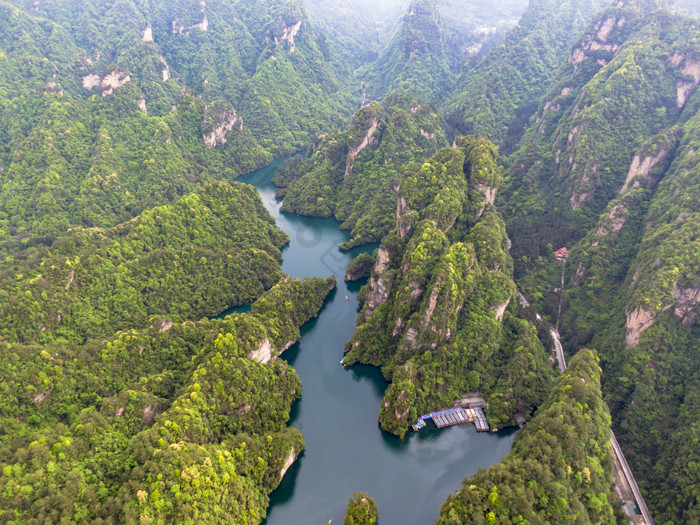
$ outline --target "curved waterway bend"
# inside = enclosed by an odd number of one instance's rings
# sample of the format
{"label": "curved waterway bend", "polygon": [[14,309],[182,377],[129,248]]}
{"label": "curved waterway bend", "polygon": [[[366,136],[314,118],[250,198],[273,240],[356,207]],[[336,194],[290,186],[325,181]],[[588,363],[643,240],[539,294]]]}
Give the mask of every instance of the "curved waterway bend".
{"label": "curved waterway bend", "polygon": [[431,425],[417,433],[411,431],[403,441],[380,431],[377,421],[380,403],[387,385],[378,369],[371,367],[353,367],[347,370],[340,364],[344,344],[352,335],[358,310],[357,293],[360,285],[344,283],[345,266],[358,251],[348,253],[339,251],[337,246],[349,239],[336,220],[307,218],[280,213],[271,179],[282,161],[278,160],[268,167],[238,179],[257,187],[267,208],[276,220],[278,226],[290,235],[290,245],[283,250],[282,270],[295,278],[336,276],[338,288],[331,293],[318,317],[303,326],[301,341],[282,355],[295,369],[302,380],[302,399],[293,406],[291,422],[304,436],[307,449],[288,472],[277,490],[273,493],[265,525],[321,525],[332,519],[334,525],[342,524],[347,501],[357,491],[367,492],[378,502],[381,525],[429,524],[437,518],[440,505],[449,494],[460,488],[463,477],[500,461],[510,451],[514,432],[477,433],[472,425],[457,426],[438,431]]}

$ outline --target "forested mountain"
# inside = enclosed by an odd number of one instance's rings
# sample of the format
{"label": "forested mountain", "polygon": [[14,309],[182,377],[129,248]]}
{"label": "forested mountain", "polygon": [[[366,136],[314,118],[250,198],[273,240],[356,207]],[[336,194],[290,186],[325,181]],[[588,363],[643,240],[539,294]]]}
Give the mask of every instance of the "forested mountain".
{"label": "forested mountain", "polygon": [[251,313],[230,316],[224,320],[175,323],[168,317],[159,317],[145,330],[130,330],[101,341],[93,341],[83,346],[56,343],[40,346],[3,343],[0,371],[3,417],[0,426],[0,460],[4,465],[0,483],[0,521],[7,523],[229,523],[232,516],[240,517],[240,523],[259,523],[266,514],[268,496],[305,445],[298,430],[286,427],[292,402],[300,396],[301,384],[294,370],[275,356],[299,337],[298,327],[317,313],[334,281],[321,279],[294,281],[288,279],[277,284],[254,304]]}
{"label": "forested mountain", "polygon": [[319,137],[306,161],[299,159],[291,162],[274,180],[280,188],[279,195],[284,197],[283,211],[323,217],[332,216],[343,222],[341,227],[351,230],[352,239],[342,247],[349,248],[356,245],[379,241],[395,226],[396,186],[407,164],[427,158],[447,144],[439,116],[432,105],[422,104],[409,94],[390,96],[383,106],[376,102],[362,108],[356,114],[347,130]]}
{"label": "forested mountain", "polygon": [[551,368],[534,326],[519,316],[504,224],[493,203],[501,178],[495,148],[488,140],[466,137],[458,140],[458,149],[442,149],[428,162],[412,165],[399,183],[395,228],[382,242],[369,283],[360,294],[363,308],[358,317],[357,331],[346,345],[346,367],[358,362],[382,367],[383,373],[391,382],[381,407],[380,422],[385,430],[402,436],[418,416],[440,406],[448,406],[464,392],[481,390],[489,402],[488,418],[493,427],[513,425],[516,414],[526,420],[546,395]]}
{"label": "forested mountain", "polygon": [[697,521],[697,424],[689,422],[697,415],[698,335],[696,321],[699,304],[697,210],[697,127],[699,110],[700,58],[698,21],[657,10],[655,5],[629,4],[601,11],[575,45],[551,85],[517,150],[507,162],[507,182],[498,202],[506,217],[518,279],[526,294],[554,318],[557,314],[561,266],[555,264],[551,249],[566,244],[572,248],[560,327],[569,353],[586,346],[599,347],[604,365],[603,388],[611,408],[614,426],[653,513],[662,521]]}
{"label": "forested mountain", "polygon": [[544,94],[562,60],[586,24],[604,3],[603,0],[564,1],[554,0],[531,0],[517,27],[507,35],[503,44],[493,49],[467,67],[458,78],[456,85],[444,107],[445,118],[454,134],[471,133],[485,136],[499,145],[511,144],[517,140],[529,118],[536,110],[539,98]]}
{"label": "forested mountain", "polygon": [[439,102],[445,97],[452,83],[452,78],[445,48],[445,41],[436,0],[413,0],[403,18],[399,27],[388,44],[381,53],[377,61],[370,65],[364,76],[367,82],[367,93],[373,100],[383,100],[388,94],[396,92],[409,93],[426,102]]}
{"label": "forested mountain", "polygon": [[307,143],[310,135],[341,125],[351,115],[355,103],[346,82],[340,81],[324,40],[317,38],[299,3],[276,0],[265,2],[230,1],[207,4],[185,0],[174,2],[89,2],[65,0],[45,3],[0,3],[1,37],[0,52],[0,231],[3,250],[50,241],[73,225],[109,227],[129,219],[145,209],[178,198],[209,178],[229,178],[269,163],[273,156],[294,151]]}
{"label": "forested mountain", "polygon": [[87,339],[109,336],[116,331],[146,326],[151,316],[166,312],[178,321],[216,315],[231,306],[251,303],[283,277],[279,268],[280,248],[289,241],[287,234],[277,229],[254,188],[243,184],[211,183],[205,185],[202,191],[184,197],[172,204],[154,208],[125,223],[109,229],[74,229],[58,238],[49,249],[23,264],[8,262],[0,266],[3,270],[0,293],[0,334],[6,342],[48,342],[56,340],[83,342]]}
{"label": "forested mountain", "polygon": [[[295,152],[275,177],[283,212],[337,219],[351,235],[343,250],[376,241],[381,247],[350,264],[348,280],[370,273],[344,363],[378,365],[390,383],[378,414],[382,428],[401,437],[419,414],[450,405],[466,391],[482,392],[492,428],[526,422],[505,461],[472,477],[443,507],[439,523],[616,523],[608,443],[611,422],[657,523],[700,523],[700,371],[700,8],[692,0],[529,0],[501,0],[488,5],[470,0],[396,0],[391,2],[306,0],[0,0],[0,464],[0,522],[121,522],[258,523],[265,517],[270,493],[305,445],[300,433],[287,427],[291,404],[300,396],[300,379],[277,356],[301,336],[299,328],[319,310],[334,280],[293,281],[280,271],[281,249],[290,239],[277,227],[254,189],[231,179]],[[545,346],[548,322],[559,327],[571,368],[557,379]],[[358,493],[347,512],[355,522],[377,518],[373,500]],[[206,320],[232,306],[252,303],[251,313]],[[572,252],[563,268],[552,252],[565,244]],[[519,289],[543,317],[520,306]]]}
{"label": "forested mountain", "polygon": [[601,394],[600,381],[601,370],[595,352],[583,349],[574,358],[565,374],[556,380],[548,396],[532,420],[517,436],[511,451],[502,462],[465,480],[462,489],[442,506],[438,525],[502,523],[588,523],[609,524],[618,523],[611,506],[617,499],[612,484],[612,460],[609,439],[610,415]]}

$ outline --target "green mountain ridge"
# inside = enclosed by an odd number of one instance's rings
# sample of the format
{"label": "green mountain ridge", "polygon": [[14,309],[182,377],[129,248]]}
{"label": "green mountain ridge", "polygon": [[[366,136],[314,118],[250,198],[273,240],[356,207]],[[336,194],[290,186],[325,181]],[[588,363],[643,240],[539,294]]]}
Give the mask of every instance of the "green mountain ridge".
{"label": "green mountain ridge", "polygon": [[402,436],[419,415],[451,404],[464,392],[480,390],[489,402],[488,419],[493,427],[513,425],[516,415],[527,420],[548,388],[550,366],[534,326],[518,316],[515,285],[512,280],[512,261],[507,253],[507,238],[501,217],[493,208],[493,200],[501,178],[494,146],[486,140],[468,137],[457,140],[458,149],[442,149],[428,162],[410,167],[399,184],[395,229],[383,240],[369,282],[361,292],[362,311],[359,315],[356,332],[346,346],[345,366],[358,362],[379,366],[391,382],[381,407],[380,420],[383,429]]}

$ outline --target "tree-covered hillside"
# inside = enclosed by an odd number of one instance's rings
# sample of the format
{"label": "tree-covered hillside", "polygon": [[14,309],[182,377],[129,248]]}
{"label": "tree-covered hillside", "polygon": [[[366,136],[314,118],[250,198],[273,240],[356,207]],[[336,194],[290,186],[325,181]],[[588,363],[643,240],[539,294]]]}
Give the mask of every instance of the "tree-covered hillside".
{"label": "tree-covered hillside", "polygon": [[454,134],[472,133],[487,137],[500,146],[506,145],[509,149],[517,141],[530,116],[536,111],[539,98],[543,96],[562,60],[586,24],[604,3],[600,0],[568,1],[546,0],[532,0],[519,23],[506,37],[504,43],[469,63],[459,77],[451,95],[444,106],[445,119]]}
{"label": "tree-covered hillside", "polygon": [[168,314],[175,320],[197,320],[204,316],[214,316],[232,306],[251,303],[283,277],[279,268],[280,248],[289,241],[288,236],[276,227],[255,189],[248,185],[211,182],[205,185],[201,191],[182,198],[172,204],[154,208],[123,224],[110,228],[74,229],[58,238],[50,248],[25,261],[13,262],[9,256],[1,266],[0,336],[3,340],[17,342],[84,341],[89,338],[105,337],[116,331],[146,326],[153,315]]}
{"label": "tree-covered hillside", "polygon": [[501,178],[494,146],[486,140],[473,137],[458,138],[457,149],[442,149],[426,163],[412,165],[399,182],[395,229],[382,241],[370,280],[361,293],[363,308],[358,317],[357,331],[346,345],[346,367],[358,362],[379,366],[391,382],[381,407],[380,420],[383,429],[402,436],[421,413],[448,406],[464,392],[481,390],[489,403],[488,418],[493,427],[513,425],[516,415],[527,419],[547,392],[551,368],[534,326],[519,316],[504,223],[492,204]]}
{"label": "tree-covered hillside", "polygon": [[362,76],[366,79],[368,95],[374,100],[382,100],[392,93],[408,93],[425,102],[440,102],[447,94],[453,80],[445,48],[445,41],[439,12],[436,0],[414,0],[409,6],[391,40],[381,52],[377,61],[369,66]]}
{"label": "tree-covered hillside", "polygon": [[531,421],[517,436],[512,449],[502,462],[465,480],[462,489],[442,506],[437,524],[444,525],[512,523],[557,524],[570,522],[584,524],[613,524],[618,522],[611,506],[618,499],[612,486],[613,482],[608,409],[602,398],[600,383],[601,370],[595,352],[583,349],[571,362],[565,374],[556,380],[548,396]]}
{"label": "tree-covered hillside", "polygon": [[299,338],[299,326],[317,314],[328,291],[336,284],[331,280],[287,281],[279,283],[254,303],[251,314],[238,314],[221,320],[175,323],[168,317],[159,317],[145,330],[131,330],[82,346],[54,343],[43,346],[2,343],[0,382],[3,418],[0,422],[0,462],[4,468],[0,481],[0,522],[11,523],[260,523],[266,514],[268,496],[305,445],[298,430],[286,427],[292,402],[300,396],[301,384],[294,370],[275,356]]}
{"label": "tree-covered hillside", "polygon": [[572,354],[587,346],[599,347],[603,364],[603,390],[611,408],[614,427],[653,514],[662,522],[692,522],[696,520],[697,482],[697,425],[689,422],[694,419],[698,358],[698,281],[696,200],[698,139],[700,39],[697,21],[659,10],[656,2],[630,2],[600,12],[574,45],[543,100],[516,152],[506,162],[506,184],[499,198],[513,244],[517,280],[527,296],[555,320],[560,296],[561,263],[557,264],[551,250],[567,244],[572,252],[566,275],[562,318],[559,323],[566,349]]}
{"label": "tree-covered hillside", "polygon": [[396,185],[407,164],[428,158],[447,143],[442,130],[441,120],[433,105],[422,104],[410,95],[395,95],[388,98],[383,106],[376,102],[362,108],[357,112],[348,128],[342,132],[322,136],[313,144],[307,160],[296,159],[289,163],[275,178],[275,183],[281,188],[277,195],[284,196],[283,211],[323,217],[334,216],[344,224],[340,227],[351,230],[351,240],[342,247],[348,249],[356,245],[379,241],[394,227],[396,204]]}
{"label": "tree-covered hillside", "polygon": [[280,0],[253,3],[233,0],[208,4],[183,0],[171,2],[120,1],[116,2],[63,0],[41,4],[0,1],[0,200],[0,250],[23,248],[39,243],[49,244],[71,226],[110,227],[129,219],[145,209],[174,200],[210,178],[230,178],[269,163],[274,156],[295,151],[307,143],[311,135],[343,125],[354,110],[355,98],[342,76],[348,72],[332,63],[327,43],[316,35],[299,3]]}

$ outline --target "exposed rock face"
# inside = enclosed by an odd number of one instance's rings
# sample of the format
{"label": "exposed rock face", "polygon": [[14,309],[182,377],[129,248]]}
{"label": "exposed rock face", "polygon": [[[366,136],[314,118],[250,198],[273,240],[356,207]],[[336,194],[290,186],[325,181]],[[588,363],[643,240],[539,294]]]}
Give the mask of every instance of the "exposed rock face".
{"label": "exposed rock face", "polygon": [[159,58],[164,67],[162,71],[162,81],[165,82],[171,78],[171,74],[168,65],[165,60],[163,56],[159,56]]}
{"label": "exposed rock face", "polygon": [[366,317],[370,316],[373,310],[377,308],[380,304],[384,304],[388,299],[391,288],[389,280],[385,279],[382,275],[388,267],[390,262],[390,256],[387,250],[380,248],[378,253],[374,271],[375,275],[370,280],[370,291],[366,302],[367,308],[365,312]]}
{"label": "exposed rock face", "polygon": [[65,290],[68,292],[74,280],[75,276],[75,270],[71,270],[68,277],[68,281],[66,285],[65,286]]}
{"label": "exposed rock face", "polygon": [[689,327],[693,325],[697,318],[697,306],[700,305],[700,288],[693,288],[679,289],[677,285],[673,289],[674,308],[673,313],[681,319],[684,326]]}
{"label": "exposed rock face", "polygon": [[178,18],[172,21],[172,34],[180,34],[184,36],[189,36],[192,31],[198,30],[207,32],[209,28],[209,23],[205,11],[205,6],[206,4],[204,0],[200,0],[200,12],[203,16],[203,20],[196,24],[189,26],[184,26],[181,19]]}
{"label": "exposed rock face", "polygon": [[508,298],[505,302],[500,305],[499,305],[492,307],[496,315],[496,318],[499,322],[502,321],[506,310],[510,303],[511,299],[512,298]]}
{"label": "exposed rock face", "polygon": [[145,99],[141,98],[143,99],[139,99],[138,104],[141,111],[147,114],[147,108]]}
{"label": "exposed rock face", "polygon": [[489,186],[481,183],[474,184],[476,190],[483,194],[484,198],[480,204],[480,210],[477,214],[476,219],[480,218],[487,206],[493,205],[497,196],[498,188]]}
{"label": "exposed rock face", "polygon": [[82,84],[85,89],[92,89],[101,85],[101,76],[94,74],[90,74],[82,77]]}
{"label": "exposed rock face", "polygon": [[626,18],[622,15],[619,19],[614,16],[610,16],[603,20],[598,22],[594,28],[596,35],[590,34],[585,35],[579,46],[574,48],[569,58],[568,62],[573,65],[576,71],[579,65],[588,58],[586,51],[601,51],[616,52],[619,48],[618,43],[607,42],[610,33],[616,25],[620,28],[626,24]]}
{"label": "exposed rock face", "polygon": [[48,390],[44,392],[35,396],[33,399],[35,403],[40,404],[47,399],[51,392],[51,390]]}
{"label": "exposed rock face", "polygon": [[206,147],[212,148],[218,145],[222,145],[227,142],[226,135],[237,126],[239,130],[243,128],[242,118],[238,116],[234,108],[230,108],[221,115],[214,118],[215,122],[212,130],[207,133],[203,133],[203,139]]}
{"label": "exposed rock face", "polygon": [[355,158],[373,141],[375,133],[379,127],[380,123],[378,119],[376,118],[371,120],[370,126],[361,143],[357,147],[349,149],[348,158],[346,164],[345,178],[346,178],[351,174]]}
{"label": "exposed rock face", "polygon": [[276,37],[274,39],[277,46],[282,42],[286,42],[289,46],[290,50],[290,53],[294,53],[296,48],[294,39],[299,32],[302,25],[302,21],[299,21],[291,26],[287,26],[284,28],[283,33],[280,38]]}
{"label": "exposed rock face", "polygon": [[435,134],[431,132],[427,131],[422,128],[420,130],[421,135],[425,138],[429,140],[434,138],[435,136]]}
{"label": "exposed rock face", "polygon": [[294,463],[298,457],[298,453],[292,448],[289,455],[286,460],[284,465],[280,473],[280,481],[289,469]]}
{"label": "exposed rock face", "polygon": [[112,72],[101,78],[99,75],[91,74],[82,77],[82,84],[84,88],[91,90],[94,88],[102,88],[102,93],[100,94],[104,97],[111,95],[114,91],[116,89],[123,86],[131,81],[130,76],[125,73],[125,72],[117,70]]}
{"label": "exposed rock face", "polygon": [[626,341],[627,348],[632,348],[638,345],[642,333],[653,325],[655,317],[652,313],[646,310],[641,307],[637,307],[634,311],[627,313],[627,317],[626,328],[627,328]]}
{"label": "exposed rock face", "polygon": [[264,364],[270,363],[273,359],[273,357],[276,353],[271,343],[268,339],[264,339],[261,343],[259,347],[249,355],[249,358],[259,363]]}
{"label": "exposed rock face", "polygon": [[648,177],[653,168],[667,160],[669,154],[668,150],[662,149],[656,156],[648,155],[642,158],[640,155],[636,155],[630,168],[625,182],[620,193],[625,193],[631,187],[643,187],[647,189],[654,187],[659,182],[659,177],[650,178]]}
{"label": "exposed rock face", "polygon": [[601,222],[597,230],[597,235],[605,237],[611,233],[615,233],[621,230],[627,220],[628,215],[626,210],[622,205],[618,205],[613,208]]}
{"label": "exposed rock face", "polygon": [[153,42],[153,37],[152,28],[150,24],[149,24],[144,31],[142,38],[143,43],[144,42]]}
{"label": "exposed rock face", "polygon": [[387,269],[390,262],[390,255],[388,251],[381,247],[378,251],[376,264],[375,265],[375,274],[379,275],[383,274]]}
{"label": "exposed rock face", "polygon": [[689,99],[700,83],[700,60],[689,56],[680,56],[677,51],[669,60],[673,63],[683,64],[680,71],[685,78],[679,79],[677,83],[677,105],[678,109],[682,109]]}

